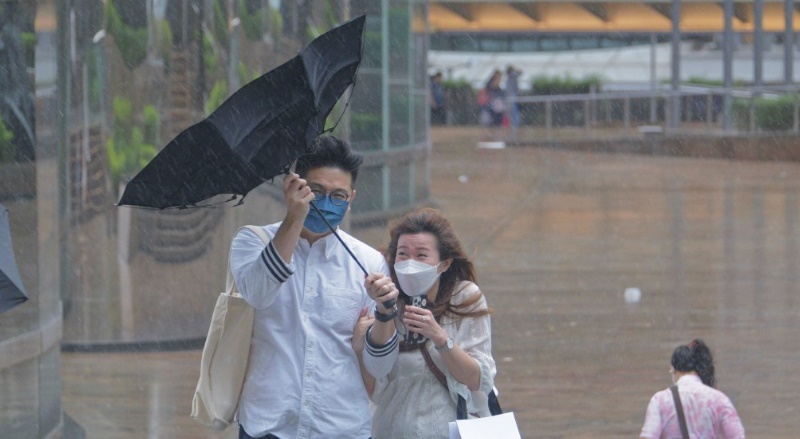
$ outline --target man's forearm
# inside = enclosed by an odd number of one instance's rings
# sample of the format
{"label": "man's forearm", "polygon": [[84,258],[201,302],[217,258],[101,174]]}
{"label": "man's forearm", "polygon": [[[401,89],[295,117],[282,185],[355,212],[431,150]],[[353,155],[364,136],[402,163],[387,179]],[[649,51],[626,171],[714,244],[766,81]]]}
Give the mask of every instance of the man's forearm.
{"label": "man's forearm", "polygon": [[283,260],[287,263],[291,263],[294,249],[298,241],[303,228],[303,222],[291,219],[288,215],[281,224],[272,240],[273,246]]}

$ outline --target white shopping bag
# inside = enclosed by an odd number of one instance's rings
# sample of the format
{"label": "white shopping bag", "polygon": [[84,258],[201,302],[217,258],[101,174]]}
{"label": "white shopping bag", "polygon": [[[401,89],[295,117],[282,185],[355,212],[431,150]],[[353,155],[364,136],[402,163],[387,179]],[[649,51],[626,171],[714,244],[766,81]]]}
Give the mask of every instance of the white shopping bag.
{"label": "white shopping bag", "polygon": [[449,439],[520,439],[521,438],[513,412],[506,413],[494,416],[449,422]]}

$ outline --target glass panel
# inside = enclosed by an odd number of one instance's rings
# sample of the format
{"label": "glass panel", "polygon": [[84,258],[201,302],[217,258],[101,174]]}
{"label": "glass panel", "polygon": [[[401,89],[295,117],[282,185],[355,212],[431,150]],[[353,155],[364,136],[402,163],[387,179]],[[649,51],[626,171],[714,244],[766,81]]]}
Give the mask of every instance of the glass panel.
{"label": "glass panel", "polygon": [[444,51],[451,50],[450,36],[444,34],[436,33],[430,35],[430,46],[431,50],[437,50]]}
{"label": "glass panel", "polygon": [[430,195],[429,190],[429,175],[428,154],[421,154],[415,158],[414,165],[414,182],[415,186],[414,193],[415,201],[420,202],[428,199]]}
{"label": "glass panel", "polygon": [[504,37],[484,37],[480,39],[480,50],[488,52],[504,52],[509,51],[509,40]]}
{"label": "glass panel", "polygon": [[559,36],[546,36],[539,39],[540,47],[542,51],[552,51],[565,50],[569,49],[568,41],[565,37]]}
{"label": "glass panel", "polygon": [[479,51],[480,49],[479,41],[477,38],[470,35],[455,35],[451,37],[451,44],[452,50],[461,51]]}
{"label": "glass panel", "polygon": [[350,111],[357,113],[368,113],[380,115],[382,100],[380,99],[382,84],[382,76],[379,71],[366,71],[360,70],[355,87],[353,91],[353,97],[350,104]]}
{"label": "glass panel", "polygon": [[538,51],[538,41],[534,38],[515,37],[511,39],[511,51],[515,52]]}
{"label": "glass panel", "polygon": [[353,214],[357,214],[365,212],[376,212],[383,209],[383,165],[369,166],[362,167],[359,173],[356,185],[357,195],[357,199],[352,205],[352,210]]}
{"label": "glass panel", "polygon": [[599,42],[597,37],[587,36],[574,36],[569,39],[570,48],[575,50],[595,48],[599,47]]}
{"label": "glass panel", "polygon": [[381,68],[382,56],[382,36],[380,15],[368,15],[366,25],[364,36],[364,50],[360,69],[371,68]]}
{"label": "glass panel", "polygon": [[411,202],[410,195],[410,173],[411,167],[408,162],[392,164],[390,168],[390,181],[389,185],[390,201],[390,208],[392,208],[407,205]]}
{"label": "glass panel", "polygon": [[378,150],[382,148],[382,131],[381,88],[381,74],[362,72],[359,76],[358,81],[353,93],[350,110],[350,140],[355,148],[361,150]]}
{"label": "glass panel", "polygon": [[410,138],[409,136],[411,103],[409,98],[407,85],[394,85],[390,87],[390,120],[391,120],[389,137],[390,147],[404,147],[408,146]]}
{"label": "glass panel", "polygon": [[407,78],[409,74],[409,50],[411,26],[411,18],[408,3],[407,1],[392,1],[389,10],[389,27],[387,33],[389,40],[389,74],[394,79]]}
{"label": "glass panel", "polygon": [[413,122],[413,139],[414,143],[425,143],[428,137],[427,113],[426,113],[428,106],[428,95],[423,91],[415,93],[413,105],[414,109],[413,113],[414,117]]}
{"label": "glass panel", "polygon": [[600,46],[604,48],[608,48],[621,47],[627,45],[624,41],[618,38],[606,36],[602,36],[604,37],[600,37]]}

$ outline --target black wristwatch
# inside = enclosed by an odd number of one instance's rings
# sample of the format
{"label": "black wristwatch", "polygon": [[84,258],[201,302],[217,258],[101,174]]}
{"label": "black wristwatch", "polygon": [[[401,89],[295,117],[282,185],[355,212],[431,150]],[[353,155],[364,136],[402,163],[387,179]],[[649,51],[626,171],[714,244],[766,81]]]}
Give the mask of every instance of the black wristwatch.
{"label": "black wristwatch", "polygon": [[377,305],[376,307],[374,313],[375,318],[380,322],[388,322],[392,320],[397,315],[397,311],[393,310],[390,314],[384,314],[378,311]]}

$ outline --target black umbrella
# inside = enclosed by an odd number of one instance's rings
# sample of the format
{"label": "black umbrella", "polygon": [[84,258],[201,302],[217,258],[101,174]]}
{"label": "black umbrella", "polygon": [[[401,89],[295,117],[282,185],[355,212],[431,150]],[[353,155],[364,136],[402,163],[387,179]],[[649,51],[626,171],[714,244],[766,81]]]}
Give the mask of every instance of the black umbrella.
{"label": "black umbrella", "polygon": [[25,290],[20,277],[13,250],[10,229],[8,214],[8,210],[4,205],[0,204],[0,313],[4,312],[28,300]]}
{"label": "black umbrella", "polygon": [[333,29],[317,38],[296,57],[241,88],[207,118],[183,131],[174,139],[127,184],[119,204],[152,208],[189,207],[216,195],[244,196],[263,182],[285,172],[298,157],[306,152],[315,139],[323,132],[326,118],[345,90],[354,83],[362,55],[365,16],[361,16]]}

